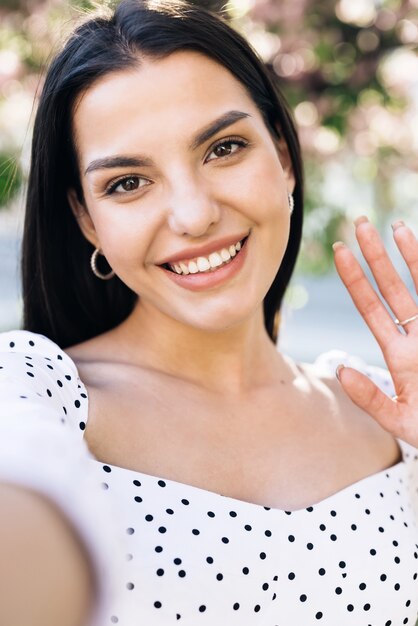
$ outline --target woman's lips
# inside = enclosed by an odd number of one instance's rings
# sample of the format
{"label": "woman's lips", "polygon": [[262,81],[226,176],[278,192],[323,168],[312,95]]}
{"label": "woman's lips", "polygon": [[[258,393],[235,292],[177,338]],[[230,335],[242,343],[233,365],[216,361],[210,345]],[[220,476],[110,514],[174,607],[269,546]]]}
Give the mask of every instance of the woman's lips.
{"label": "woman's lips", "polygon": [[177,263],[166,263],[162,264],[165,269],[171,270],[178,274],[195,274],[199,272],[203,272],[215,270],[231,261],[239,252],[247,236],[245,236],[228,247],[226,246],[219,250],[212,251],[209,255],[205,256],[200,255],[196,257],[187,260],[183,259]]}
{"label": "woman's lips", "polygon": [[228,262],[216,268],[212,268],[204,272],[199,272],[192,274],[179,274],[163,266],[159,266],[170,279],[180,286],[193,291],[201,291],[207,289],[213,288],[231,278],[240,271],[245,261],[247,253],[249,234],[243,241],[240,251]]}
{"label": "woman's lips", "polygon": [[209,242],[199,247],[195,246],[179,251],[175,254],[165,258],[158,262],[157,265],[162,266],[166,264],[170,264],[172,265],[177,263],[190,261],[196,259],[201,256],[208,256],[212,253],[231,246],[244,239],[248,236],[249,232],[248,232],[225,237],[224,237],[216,241]]}

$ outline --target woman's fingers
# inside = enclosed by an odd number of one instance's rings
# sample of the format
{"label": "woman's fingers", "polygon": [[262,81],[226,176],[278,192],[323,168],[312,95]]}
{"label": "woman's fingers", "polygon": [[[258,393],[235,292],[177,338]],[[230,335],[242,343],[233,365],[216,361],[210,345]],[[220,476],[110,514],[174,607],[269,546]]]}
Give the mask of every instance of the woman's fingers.
{"label": "woman's fingers", "polygon": [[[413,279],[416,291],[418,294],[418,242],[410,228],[405,225],[401,220],[393,224],[394,238],[399,250],[407,265]],[[418,305],[417,308],[417,312],[418,312]]]}
{"label": "woman's fingers", "polygon": [[[356,236],[362,253],[370,268],[375,279],[380,292],[398,319],[404,320],[413,316],[418,312],[418,307],[411,295],[405,284],[394,267],[388,255],[381,239],[375,227],[364,216],[356,221]],[[418,324],[405,327],[408,332],[418,332]],[[405,248],[404,253],[410,254]],[[418,264],[416,269],[418,272]]]}
{"label": "woman's fingers", "polygon": [[369,414],[386,430],[396,436],[401,436],[401,423],[399,419],[398,411],[396,402],[379,389],[366,375],[350,367],[340,366],[337,369],[337,376],[343,389],[353,402],[360,408]]}
{"label": "woman's fingers", "polygon": [[[392,400],[365,375],[349,367],[340,367],[338,373],[342,387],[354,403],[373,417],[380,425],[394,436],[403,439],[418,448],[418,342],[418,317],[405,326],[408,336],[401,335],[384,304],[366,277],[361,266],[350,250],[339,241],[334,247],[337,271],[350,294],[357,308],[380,345],[395,384],[398,396]],[[418,314],[418,306],[396,271],[375,228],[363,217],[356,222],[356,235],[362,252],[373,274],[380,292],[398,319],[404,321]],[[418,243],[410,230],[402,223],[396,223],[394,227],[394,237],[400,251],[408,266],[418,291]]]}
{"label": "woman's fingers", "polygon": [[418,448],[418,426],[415,412],[400,398],[390,398],[370,380],[368,376],[350,367],[340,366],[337,369],[337,376],[345,392],[356,405],[374,418],[381,426],[395,437],[400,438]]}
{"label": "woman's fingers", "polygon": [[350,250],[342,242],[338,242],[334,245],[336,269],[349,293],[356,307],[376,339],[384,354],[388,343],[399,338],[399,333],[391,317],[377,294],[366,277],[360,265]]}

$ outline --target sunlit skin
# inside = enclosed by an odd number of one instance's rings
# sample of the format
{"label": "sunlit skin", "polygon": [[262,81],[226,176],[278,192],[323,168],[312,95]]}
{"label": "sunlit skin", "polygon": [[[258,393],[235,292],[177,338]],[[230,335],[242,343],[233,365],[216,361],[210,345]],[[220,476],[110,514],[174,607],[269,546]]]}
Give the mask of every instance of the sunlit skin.
{"label": "sunlit skin", "polygon": [[[246,391],[260,387],[275,389],[279,381],[294,381],[286,393],[286,403],[295,408],[304,397],[321,404],[329,392],[317,391],[310,371],[309,382],[303,380],[305,375],[273,346],[264,329],[262,303],[284,256],[289,233],[290,217],[287,193],[295,187],[286,147],[271,136],[256,106],[242,86],[225,68],[195,52],[179,52],[160,60],[145,60],[136,68],[109,75],[99,80],[79,99],[74,114],[74,127],[85,205],[81,205],[70,189],[69,200],[85,236],[104,253],[112,269],[139,297],[138,305],[125,322],[109,333],[107,345],[118,349],[118,358],[149,369],[171,374],[209,390],[232,395],[244,404]],[[418,371],[417,321],[406,328],[407,337],[402,336],[362,273],[357,260],[346,246],[335,246],[337,270],[369,328],[378,340],[399,394],[395,401],[383,395],[368,378],[348,367],[339,371],[342,389],[332,385],[333,401],[344,406],[345,420],[358,424],[362,417],[341,400],[344,392],[390,434],[417,446],[418,394],[415,390]],[[184,248],[194,249],[227,237],[249,235],[243,265],[234,275],[207,289],[189,290],[172,280],[159,265]],[[363,255],[370,265],[380,290],[400,320],[416,313],[416,305],[397,276],[373,226],[363,218],[355,229]],[[418,284],[418,274],[414,274],[418,252],[418,245],[410,230],[400,225],[394,237]],[[196,138],[213,123],[229,115],[237,118],[199,143]],[[395,462],[398,452],[392,440],[382,440],[381,463]],[[138,160],[136,166],[106,161],[118,157]],[[345,483],[342,477],[323,491]]]}

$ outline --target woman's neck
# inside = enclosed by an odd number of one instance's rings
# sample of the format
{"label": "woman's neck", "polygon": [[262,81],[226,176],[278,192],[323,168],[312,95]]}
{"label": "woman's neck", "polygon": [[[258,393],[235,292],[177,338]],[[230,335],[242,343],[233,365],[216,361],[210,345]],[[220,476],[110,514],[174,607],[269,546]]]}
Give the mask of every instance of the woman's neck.
{"label": "woman's neck", "polygon": [[140,364],[186,380],[214,392],[237,396],[269,383],[289,369],[289,366],[277,350],[267,333],[265,328],[262,307],[249,319],[238,326],[220,331],[208,331],[184,325],[158,311],[149,312],[145,306],[137,306],[129,317],[113,331],[118,347],[118,352],[130,362]]}

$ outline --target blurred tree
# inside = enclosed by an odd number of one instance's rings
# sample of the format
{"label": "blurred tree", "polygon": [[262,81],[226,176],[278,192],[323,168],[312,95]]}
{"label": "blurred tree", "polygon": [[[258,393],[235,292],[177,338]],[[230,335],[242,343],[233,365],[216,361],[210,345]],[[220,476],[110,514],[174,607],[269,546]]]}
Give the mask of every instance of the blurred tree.
{"label": "blurred tree", "polygon": [[[239,24],[277,78],[291,103],[299,130],[305,157],[307,186],[305,239],[300,263],[303,269],[324,270],[331,266],[332,253],[330,242],[347,237],[347,223],[361,212],[369,213],[382,227],[395,208],[398,215],[418,198],[418,132],[418,0],[326,0],[318,2],[311,0],[249,0],[244,11],[239,11],[243,4],[237,0],[236,5],[240,14]],[[401,194],[400,188],[405,177],[409,180],[408,192]]]}
{"label": "blurred tree", "polygon": [[[245,34],[269,67],[290,101],[299,130],[304,152],[307,182],[305,236],[300,264],[303,269],[323,272],[331,265],[331,241],[347,237],[347,224],[362,211],[384,224],[395,207],[398,217],[411,206],[417,206],[418,184],[418,0],[229,0],[189,0],[226,16],[225,7],[234,25]],[[42,71],[57,43],[82,11],[115,2],[102,0],[3,0],[0,9],[0,150],[7,162],[23,145],[33,99],[39,86]],[[0,162],[0,204],[4,201],[5,175]]]}

